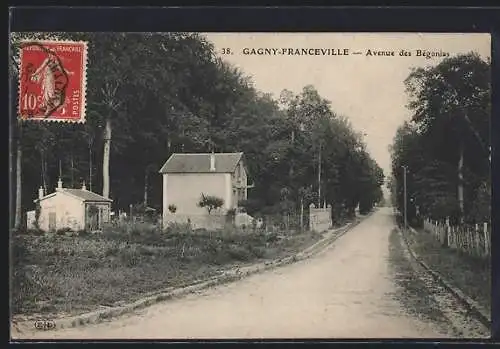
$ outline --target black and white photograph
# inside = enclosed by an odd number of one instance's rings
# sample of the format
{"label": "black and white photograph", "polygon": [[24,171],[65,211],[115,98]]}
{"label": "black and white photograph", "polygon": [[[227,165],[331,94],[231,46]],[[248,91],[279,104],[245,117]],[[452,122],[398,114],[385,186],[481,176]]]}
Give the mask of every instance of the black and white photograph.
{"label": "black and white photograph", "polygon": [[45,340],[334,339],[408,338],[413,339],[483,339],[491,337],[491,35],[478,33],[261,32],[11,32],[9,56],[10,114],[10,340]]}

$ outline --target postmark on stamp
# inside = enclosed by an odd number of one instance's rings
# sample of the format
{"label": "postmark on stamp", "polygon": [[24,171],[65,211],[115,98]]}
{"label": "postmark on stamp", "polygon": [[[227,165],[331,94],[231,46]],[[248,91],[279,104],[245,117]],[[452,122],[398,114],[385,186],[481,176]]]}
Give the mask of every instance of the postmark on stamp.
{"label": "postmark on stamp", "polygon": [[26,41],[21,44],[20,50],[19,99],[18,117],[23,120],[51,121],[85,123],[86,72],[87,54],[87,43],[78,41]]}

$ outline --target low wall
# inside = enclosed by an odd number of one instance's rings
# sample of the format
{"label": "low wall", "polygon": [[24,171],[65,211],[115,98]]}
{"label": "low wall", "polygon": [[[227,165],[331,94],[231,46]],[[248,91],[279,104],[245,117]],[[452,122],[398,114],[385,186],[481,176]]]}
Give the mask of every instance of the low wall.
{"label": "low wall", "polygon": [[243,226],[248,227],[252,227],[254,222],[254,218],[251,216],[245,213],[237,213],[234,218],[234,222],[235,226],[239,227]]}
{"label": "low wall", "polygon": [[225,215],[221,214],[211,213],[213,214],[195,215],[171,214],[164,216],[163,221],[163,226],[166,228],[169,224],[174,223],[183,224],[190,223],[193,229],[198,229],[203,228],[208,230],[212,230],[221,229],[225,226],[227,219]]}
{"label": "low wall", "polygon": [[309,229],[313,231],[322,232],[327,230],[331,228],[333,224],[331,214],[331,207],[321,208],[316,208],[313,206],[309,208]]}

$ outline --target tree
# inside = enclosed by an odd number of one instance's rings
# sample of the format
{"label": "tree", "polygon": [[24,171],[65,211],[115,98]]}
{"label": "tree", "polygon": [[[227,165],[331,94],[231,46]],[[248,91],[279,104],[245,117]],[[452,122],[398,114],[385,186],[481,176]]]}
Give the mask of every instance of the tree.
{"label": "tree", "polygon": [[468,169],[475,173],[487,176],[489,164],[489,136],[490,94],[490,61],[484,61],[478,54],[470,53],[445,59],[439,64],[433,67],[414,69],[405,82],[410,98],[409,107],[413,112],[413,120],[418,126],[421,136],[426,138],[426,144],[434,149],[438,158],[442,161],[456,164],[456,177],[457,197],[460,213],[460,221],[466,216],[464,198],[465,182],[464,173]]}
{"label": "tree", "polygon": [[[344,206],[352,210],[362,197],[358,185],[365,181],[364,190],[376,185],[376,172],[368,155],[360,157],[357,153],[363,142],[345,118],[335,114],[330,103],[319,95],[313,86],[307,86],[297,95],[285,92],[281,104],[270,95],[257,91],[248,77],[238,69],[217,58],[212,44],[199,34],[173,33],[62,33],[58,38],[88,41],[86,125],[31,123],[24,124],[20,158],[23,172],[22,202],[32,203],[41,183],[50,188],[56,183],[61,161],[63,183],[92,183],[92,190],[112,197],[114,208],[127,209],[130,204],[142,202],[152,207],[161,207],[162,179],[156,172],[173,152],[241,151],[245,153],[249,180],[256,187],[249,191],[249,199],[255,215],[263,211],[296,213],[301,207],[301,187],[312,192],[305,201],[318,200],[317,193],[321,190],[321,200],[333,204],[340,213]],[[281,188],[288,188],[287,200],[282,200]],[[375,199],[366,197],[366,208]],[[17,80],[11,78],[12,86],[16,86]]]}
{"label": "tree", "polygon": [[198,206],[202,208],[206,208],[209,215],[214,210],[216,210],[220,208],[224,205],[224,200],[221,198],[214,196],[202,194],[200,199],[198,203]]}

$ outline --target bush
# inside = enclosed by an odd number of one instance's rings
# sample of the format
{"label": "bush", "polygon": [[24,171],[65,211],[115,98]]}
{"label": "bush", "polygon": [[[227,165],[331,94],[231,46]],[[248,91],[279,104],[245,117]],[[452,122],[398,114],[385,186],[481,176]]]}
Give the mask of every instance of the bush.
{"label": "bush", "polygon": [[231,246],[227,251],[228,258],[238,261],[247,261],[251,260],[252,255],[249,250],[241,246],[235,245],[236,246]]}
{"label": "bush", "polygon": [[224,200],[221,198],[214,196],[213,196],[202,194],[200,199],[198,203],[198,206],[202,208],[206,208],[209,214],[214,210],[218,209],[224,205]]}
{"label": "bush", "polygon": [[66,235],[66,233],[71,232],[73,231],[70,228],[66,227],[65,228],[57,229],[56,232],[57,235]]}
{"label": "bush", "polygon": [[26,234],[31,235],[40,236],[45,234],[45,232],[43,230],[35,228],[36,229],[28,229],[26,230]]}
{"label": "bush", "polygon": [[271,243],[274,242],[278,241],[279,239],[278,234],[274,232],[267,234],[266,237],[266,241]]}
{"label": "bush", "polygon": [[83,230],[79,230],[76,232],[78,236],[87,236],[91,234],[86,230],[84,228]]}
{"label": "bush", "polygon": [[172,223],[171,223],[166,227],[165,232],[168,234],[176,234],[189,233],[192,231],[191,226],[189,223],[178,223],[174,222]]}
{"label": "bush", "polygon": [[175,213],[177,210],[177,206],[173,204],[171,204],[168,206],[168,210],[172,213]]}

